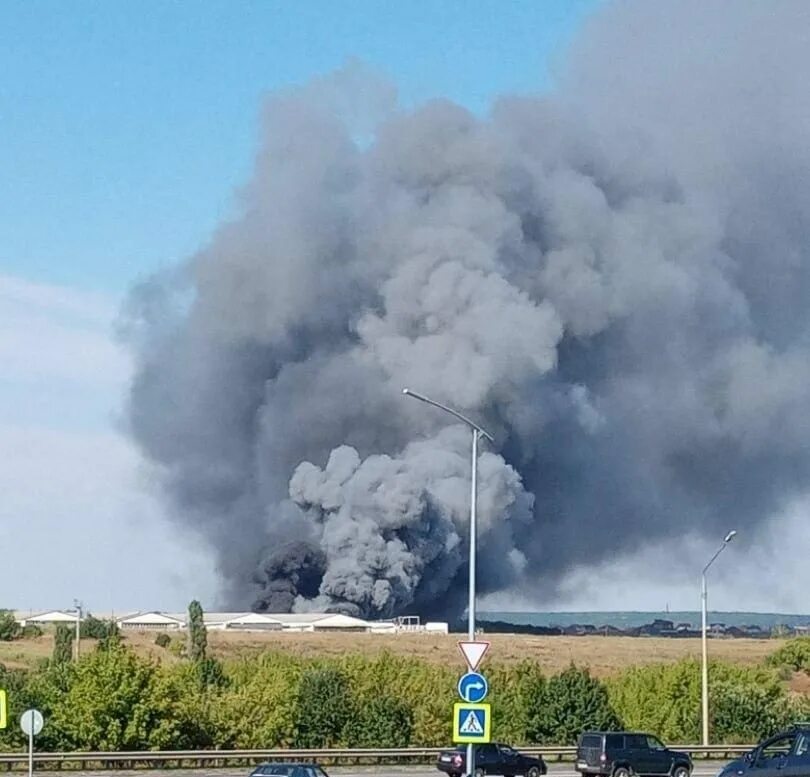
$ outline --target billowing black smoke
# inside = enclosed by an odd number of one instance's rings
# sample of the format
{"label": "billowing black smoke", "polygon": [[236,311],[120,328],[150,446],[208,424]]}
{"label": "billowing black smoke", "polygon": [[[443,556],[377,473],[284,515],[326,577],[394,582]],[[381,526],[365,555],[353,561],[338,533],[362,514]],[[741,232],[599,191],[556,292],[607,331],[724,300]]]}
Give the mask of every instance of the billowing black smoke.
{"label": "billowing black smoke", "polygon": [[549,597],[563,574],[584,561],[640,549],[669,535],[759,526],[807,486],[810,475],[810,165],[810,6],[803,2],[639,2],[612,4],[597,15],[575,49],[556,96],[502,99],[483,120],[448,102],[434,101],[412,112],[398,111],[386,86],[350,69],[269,101],[260,153],[238,217],[170,278],[155,278],[132,294],[130,333],[140,364],[130,400],[133,434],[160,472],[176,521],[207,538],[216,551],[228,603],[270,610],[335,609],[380,617],[402,612],[456,616],[463,605],[470,438],[466,429],[400,393],[406,385],[473,415],[498,437],[480,459],[480,581],[483,591],[519,591]]}

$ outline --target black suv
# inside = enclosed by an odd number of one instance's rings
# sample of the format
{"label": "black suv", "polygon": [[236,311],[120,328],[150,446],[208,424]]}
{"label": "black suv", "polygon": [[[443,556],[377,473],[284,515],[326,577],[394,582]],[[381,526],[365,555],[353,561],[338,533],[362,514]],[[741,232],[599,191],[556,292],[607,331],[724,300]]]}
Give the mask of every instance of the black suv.
{"label": "black suv", "polygon": [[[526,756],[504,743],[475,744],[475,777],[483,777],[483,775],[501,775],[505,777],[514,777],[519,774],[528,777],[541,777],[547,773],[547,767],[542,757]],[[459,745],[456,749],[439,752],[436,765],[438,769],[453,777],[460,777],[466,773],[466,745]]]}
{"label": "black suv", "polygon": [[730,777],[754,773],[759,777],[810,777],[810,722],[794,723],[790,728],[763,741],[755,748],[747,753],[743,757],[728,764],[718,773],[718,777]]}
{"label": "black suv", "polygon": [[668,749],[655,737],[645,733],[629,732],[584,732],[578,739],[575,769],[582,775],[599,775],[603,777],[629,777],[633,774],[648,777],[655,775],[669,775],[669,777],[690,777],[693,765],[689,754]]}

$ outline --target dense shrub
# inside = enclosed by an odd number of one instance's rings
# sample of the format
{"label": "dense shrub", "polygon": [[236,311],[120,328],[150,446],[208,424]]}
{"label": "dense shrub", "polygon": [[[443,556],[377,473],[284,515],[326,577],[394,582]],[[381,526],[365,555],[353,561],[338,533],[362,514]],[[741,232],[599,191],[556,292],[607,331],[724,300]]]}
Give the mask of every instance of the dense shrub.
{"label": "dense shrub", "polygon": [[80,635],[82,639],[88,638],[91,639],[104,640],[118,632],[118,627],[114,620],[107,621],[97,618],[90,614],[82,621],[80,627]]}
{"label": "dense shrub", "polygon": [[171,638],[169,634],[163,632],[158,634],[157,634],[154,641],[156,646],[163,648],[167,648],[171,643]]}
{"label": "dense shrub", "polygon": [[345,743],[351,747],[405,747],[410,743],[413,723],[413,714],[411,708],[401,699],[388,695],[381,695],[357,706],[354,713],[347,723],[344,732]]}
{"label": "dense shrub", "polygon": [[0,609],[0,641],[10,641],[15,639],[20,635],[21,629],[14,616],[12,611],[4,609]]}
{"label": "dense shrub", "polygon": [[[12,721],[29,705],[43,710],[47,723],[37,743],[44,750],[247,748],[357,746],[447,746],[451,739],[451,713],[461,669],[383,653],[371,658],[358,654],[319,661],[279,651],[223,662],[210,658],[173,660],[163,665],[137,657],[115,632],[76,662],[69,660],[72,632],[68,627],[64,644],[66,660],[52,660],[34,671],[0,669],[0,686],[8,691]],[[675,663],[637,667],[603,682],[576,666],[546,678],[532,660],[508,666],[490,663],[484,670],[490,684],[494,739],[519,745],[532,743],[571,744],[582,729],[625,727],[651,731],[671,742],[697,742],[700,732],[700,663],[691,659]],[[810,697],[789,697],[776,667],[744,667],[717,662],[710,666],[712,741],[747,742],[758,740],[793,719],[810,717]],[[0,749],[14,750],[25,746],[18,726],[10,726],[0,734]],[[171,640],[170,647],[185,644],[185,639]]]}
{"label": "dense shrub", "polygon": [[551,678],[533,701],[528,722],[528,737],[532,742],[568,745],[575,744],[579,734],[583,729],[614,730],[622,725],[611,704],[607,690],[601,682],[591,676],[587,669],[572,666],[561,673]]}
{"label": "dense shrub", "polygon": [[74,633],[72,628],[64,624],[58,624],[55,632],[54,645],[52,657],[52,663],[57,665],[69,663],[72,657]]}
{"label": "dense shrub", "polygon": [[301,678],[298,694],[295,728],[295,742],[298,747],[309,748],[317,748],[339,746],[344,740],[344,730],[354,714],[352,695],[348,680],[340,670],[329,666],[310,669]]}
{"label": "dense shrub", "polygon": [[[614,707],[628,728],[652,730],[668,742],[697,742],[700,736],[701,714],[701,664],[696,659],[686,659],[673,664],[660,664],[631,668],[608,682],[608,690]],[[788,699],[777,673],[765,668],[750,668],[713,661],[709,667],[710,715],[714,741],[751,742],[775,730],[787,719]]]}
{"label": "dense shrub", "polygon": [[787,667],[795,671],[803,671],[807,672],[810,668],[810,637],[799,637],[787,641],[784,645],[779,648],[766,659],[766,663],[770,666],[777,667]]}

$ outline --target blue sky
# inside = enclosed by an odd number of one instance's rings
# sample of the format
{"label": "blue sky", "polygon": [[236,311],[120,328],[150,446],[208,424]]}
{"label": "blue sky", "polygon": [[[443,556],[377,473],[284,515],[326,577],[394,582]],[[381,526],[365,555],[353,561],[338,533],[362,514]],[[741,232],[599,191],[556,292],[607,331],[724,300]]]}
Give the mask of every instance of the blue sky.
{"label": "blue sky", "polygon": [[547,90],[554,63],[584,19],[597,5],[596,0],[421,0],[394,2],[362,0],[286,2],[277,1],[121,2],[6,0],[0,10],[0,170],[0,269],[32,279],[101,290],[122,289],[137,276],[191,254],[230,211],[233,188],[247,177],[258,134],[257,122],[263,93],[329,72],[355,56],[395,80],[405,106],[435,96],[449,97],[482,112],[495,94]]}

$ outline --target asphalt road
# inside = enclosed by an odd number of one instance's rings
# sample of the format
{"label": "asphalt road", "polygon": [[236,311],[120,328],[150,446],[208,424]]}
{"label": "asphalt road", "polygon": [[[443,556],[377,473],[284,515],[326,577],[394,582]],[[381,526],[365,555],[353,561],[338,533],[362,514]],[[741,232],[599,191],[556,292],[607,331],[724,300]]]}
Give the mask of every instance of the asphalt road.
{"label": "asphalt road", "polygon": [[[76,772],[72,771],[67,773],[74,777],[248,777],[251,769],[228,769],[189,769],[139,770],[135,771],[123,770],[115,770]],[[442,777],[443,773],[431,767],[364,766],[360,767],[333,767],[326,769],[331,777],[369,777],[373,775],[381,777]],[[714,777],[720,769],[727,761],[716,760],[714,761],[696,761],[692,777]],[[574,771],[570,763],[549,763],[549,777],[579,777],[578,773]],[[37,770],[36,774],[44,776],[51,775],[65,777],[66,772],[50,772]]]}

